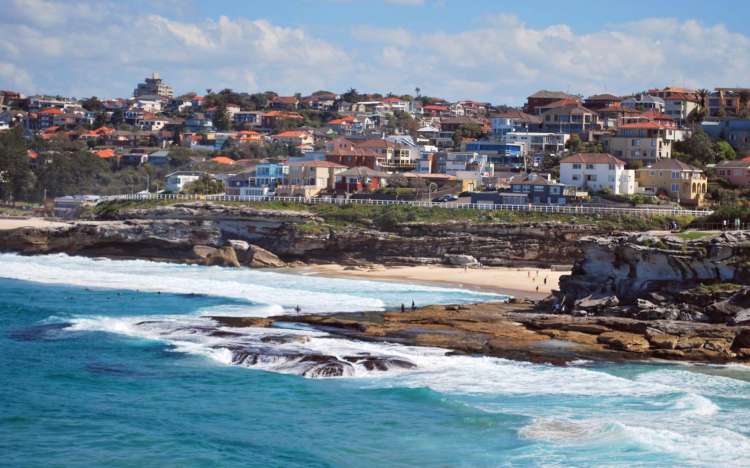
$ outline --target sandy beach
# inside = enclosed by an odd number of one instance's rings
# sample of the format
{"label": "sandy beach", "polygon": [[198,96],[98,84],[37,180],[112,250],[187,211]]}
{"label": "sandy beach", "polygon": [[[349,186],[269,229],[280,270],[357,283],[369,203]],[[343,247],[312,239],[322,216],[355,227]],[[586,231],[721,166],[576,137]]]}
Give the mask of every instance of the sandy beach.
{"label": "sandy beach", "polygon": [[468,269],[440,266],[418,266],[355,268],[332,264],[304,267],[300,271],[335,277],[352,277],[390,281],[404,281],[457,287],[506,294],[516,297],[524,297],[538,299],[545,297],[554,289],[558,287],[560,276],[570,273],[566,271],[553,271],[549,269],[492,267]]}
{"label": "sandy beach", "polygon": [[27,227],[40,228],[65,226],[67,223],[55,221],[51,221],[43,218],[28,217],[30,218],[0,218],[0,230],[7,230]]}

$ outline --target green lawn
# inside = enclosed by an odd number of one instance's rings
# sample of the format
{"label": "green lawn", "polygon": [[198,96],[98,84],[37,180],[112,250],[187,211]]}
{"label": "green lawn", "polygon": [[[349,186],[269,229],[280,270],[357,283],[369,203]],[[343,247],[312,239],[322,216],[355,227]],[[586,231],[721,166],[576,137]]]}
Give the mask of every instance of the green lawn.
{"label": "green lawn", "polygon": [[677,234],[677,238],[678,237],[684,240],[695,240],[714,235],[716,234],[711,232],[697,231],[686,231]]}

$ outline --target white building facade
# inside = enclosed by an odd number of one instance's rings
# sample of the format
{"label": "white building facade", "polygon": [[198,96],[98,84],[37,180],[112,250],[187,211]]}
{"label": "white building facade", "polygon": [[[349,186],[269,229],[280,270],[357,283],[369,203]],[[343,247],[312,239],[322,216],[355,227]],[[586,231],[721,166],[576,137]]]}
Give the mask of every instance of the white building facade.
{"label": "white building facade", "polygon": [[592,191],[607,190],[613,194],[624,195],[636,194],[637,188],[635,171],[626,169],[624,162],[607,153],[580,153],[564,158],[560,163],[560,182],[565,185]]}

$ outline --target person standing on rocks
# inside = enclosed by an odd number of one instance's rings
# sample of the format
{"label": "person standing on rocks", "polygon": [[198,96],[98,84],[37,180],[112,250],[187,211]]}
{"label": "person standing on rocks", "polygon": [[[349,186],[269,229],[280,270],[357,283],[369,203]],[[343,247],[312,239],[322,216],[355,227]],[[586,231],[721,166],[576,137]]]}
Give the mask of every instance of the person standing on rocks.
{"label": "person standing on rocks", "polygon": [[412,311],[415,311],[416,309],[415,303],[413,299],[412,301],[411,308]]}
{"label": "person standing on rocks", "polygon": [[405,313],[405,306],[402,302],[401,307],[401,312],[404,313]]}

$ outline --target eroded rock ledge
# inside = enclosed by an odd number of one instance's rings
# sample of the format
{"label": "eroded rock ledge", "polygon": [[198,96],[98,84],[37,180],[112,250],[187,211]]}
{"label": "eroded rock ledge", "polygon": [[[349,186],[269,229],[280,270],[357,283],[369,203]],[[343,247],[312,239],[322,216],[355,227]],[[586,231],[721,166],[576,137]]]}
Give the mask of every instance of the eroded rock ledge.
{"label": "eroded rock ledge", "polygon": [[372,312],[325,315],[282,316],[263,319],[249,318],[213,317],[219,323],[229,326],[270,326],[283,322],[301,322],[327,332],[355,339],[396,342],[412,345],[444,347],[462,353],[481,354],[526,361],[560,364],[582,359],[595,360],[639,360],[653,358],[718,363],[750,361],[750,327],[677,321],[647,321],[618,317],[576,317],[568,315],[542,314],[536,312],[533,304],[486,303],[458,306],[430,306],[407,312]]}

